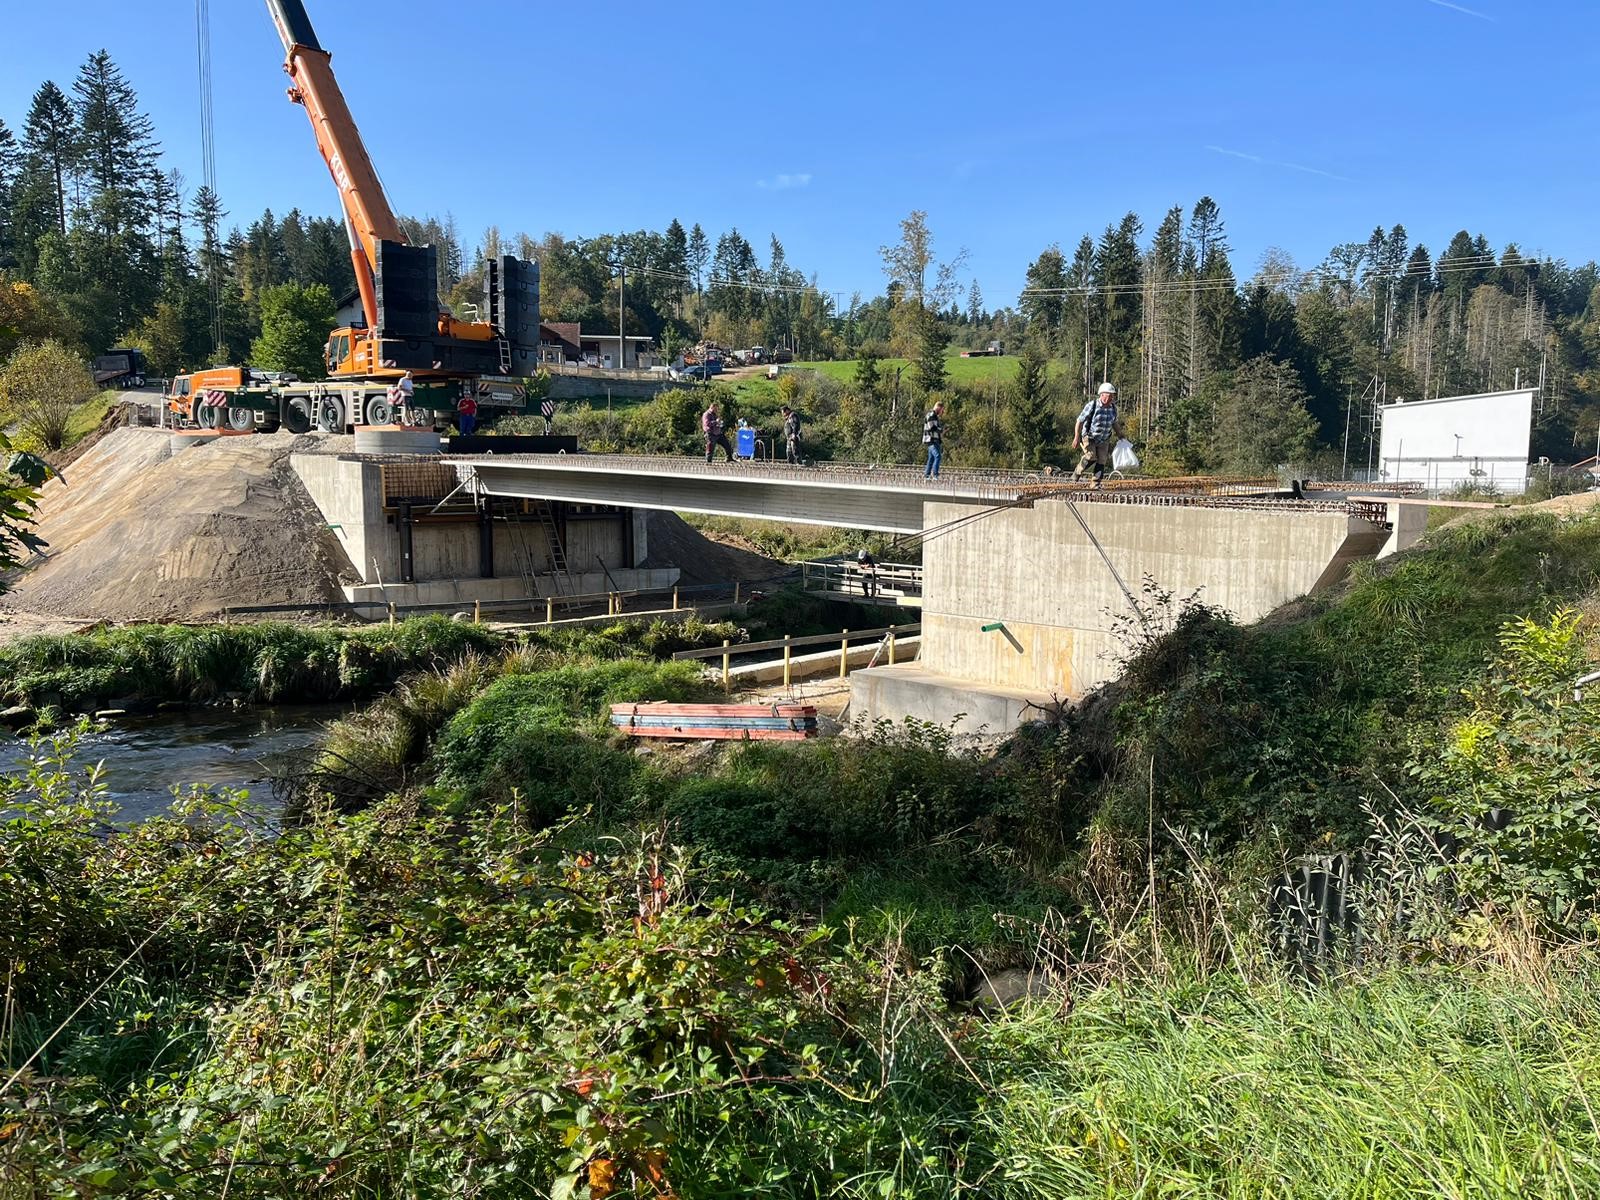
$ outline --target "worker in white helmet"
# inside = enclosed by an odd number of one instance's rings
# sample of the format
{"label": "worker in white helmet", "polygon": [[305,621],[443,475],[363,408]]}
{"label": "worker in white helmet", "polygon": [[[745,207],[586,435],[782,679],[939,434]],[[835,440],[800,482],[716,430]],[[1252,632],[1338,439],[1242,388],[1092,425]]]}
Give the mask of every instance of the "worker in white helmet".
{"label": "worker in white helmet", "polygon": [[1075,424],[1072,449],[1082,448],[1082,458],[1074,473],[1073,480],[1079,480],[1092,465],[1096,488],[1102,487],[1105,471],[1111,466],[1113,444],[1125,433],[1117,406],[1117,389],[1110,381],[1100,384],[1097,396],[1083,407]]}

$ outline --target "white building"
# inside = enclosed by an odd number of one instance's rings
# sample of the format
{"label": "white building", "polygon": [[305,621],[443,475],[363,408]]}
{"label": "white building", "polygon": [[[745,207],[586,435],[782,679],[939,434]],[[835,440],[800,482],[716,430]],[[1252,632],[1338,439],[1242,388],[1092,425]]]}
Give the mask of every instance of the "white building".
{"label": "white building", "polygon": [[630,336],[620,340],[618,335],[581,333],[579,338],[582,360],[585,364],[606,369],[647,369],[659,364],[659,358],[654,352],[654,342],[650,337]]}
{"label": "white building", "polygon": [[1508,391],[1396,403],[1380,407],[1380,479],[1386,483],[1419,483],[1428,491],[1443,492],[1466,485],[1489,486],[1506,495],[1523,493],[1527,484],[1534,389]]}

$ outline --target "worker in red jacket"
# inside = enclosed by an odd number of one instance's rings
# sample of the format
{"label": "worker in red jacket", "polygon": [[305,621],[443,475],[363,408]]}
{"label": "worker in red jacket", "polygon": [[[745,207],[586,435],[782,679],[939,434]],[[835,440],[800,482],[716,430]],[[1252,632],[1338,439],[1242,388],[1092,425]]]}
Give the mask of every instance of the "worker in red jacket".
{"label": "worker in red jacket", "polygon": [[458,425],[461,435],[470,436],[474,430],[478,408],[476,398],[469,392],[465,392],[457,404],[458,418]]}

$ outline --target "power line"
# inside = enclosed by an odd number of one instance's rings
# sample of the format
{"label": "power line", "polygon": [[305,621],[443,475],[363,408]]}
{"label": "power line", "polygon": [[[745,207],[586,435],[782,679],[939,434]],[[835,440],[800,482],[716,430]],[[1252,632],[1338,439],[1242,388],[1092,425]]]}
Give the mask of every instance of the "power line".
{"label": "power line", "polygon": [[[1244,286],[1293,282],[1318,283],[1338,282],[1352,284],[1382,280],[1427,279],[1439,275],[1499,268],[1513,269],[1555,264],[1550,260],[1521,259],[1506,263],[1491,253],[1446,260],[1428,269],[1418,269],[1410,265],[1398,271],[1386,271],[1374,268],[1357,274],[1319,268],[1301,271],[1264,272],[1252,277]],[[1104,296],[1139,295],[1151,290],[1160,293],[1182,293],[1238,290],[1241,285],[1230,275],[1218,277],[1098,284],[1066,285],[1055,288],[1025,288],[1019,296]]]}
{"label": "power line", "polygon": [[[209,10],[209,0],[196,0],[197,69],[199,88],[203,180],[212,205],[217,204],[217,195],[212,74]],[[222,347],[221,285],[216,246],[211,246],[207,268],[213,351],[220,351]],[[215,238],[221,232],[214,229],[208,232]]]}

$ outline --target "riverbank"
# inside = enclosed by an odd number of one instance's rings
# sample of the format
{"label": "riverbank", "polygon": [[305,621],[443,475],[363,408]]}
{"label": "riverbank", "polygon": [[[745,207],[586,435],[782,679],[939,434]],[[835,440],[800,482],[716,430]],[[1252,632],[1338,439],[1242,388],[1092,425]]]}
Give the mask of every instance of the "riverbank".
{"label": "riverbank", "polygon": [[[1243,629],[1204,604],[1157,604],[1159,628],[1130,641],[1125,679],[1054,731],[1033,726],[989,756],[956,753],[947,730],[912,724],[810,742],[635,747],[604,721],[611,702],[702,697],[706,684],[639,626],[474,653],[412,673],[332,728],[303,806],[273,837],[227,796],[107,840],[101,793],[63,749],[5,784],[26,819],[0,828],[0,871],[20,920],[0,928],[0,954],[10,959],[2,1048],[15,1081],[0,1093],[0,1166],[39,1192],[264,1197],[311,1189],[335,1195],[788,1196],[1586,1196],[1599,1190],[1600,982],[1593,965],[1600,862],[1600,698],[1573,699],[1572,681],[1592,668],[1598,516],[1528,512],[1437,530],[1422,549],[1361,571],[1346,588]],[[1334,850],[1365,863],[1326,912],[1301,864],[1327,884]]]}

